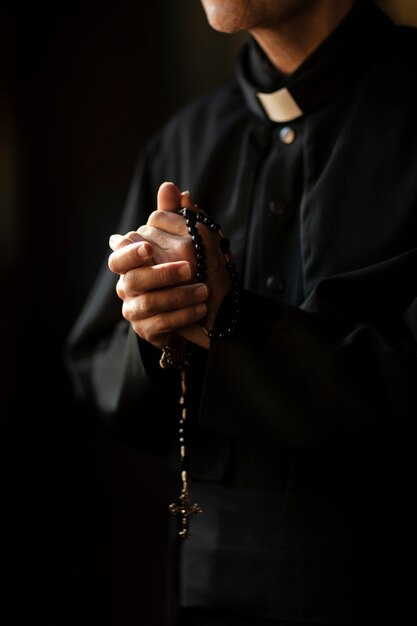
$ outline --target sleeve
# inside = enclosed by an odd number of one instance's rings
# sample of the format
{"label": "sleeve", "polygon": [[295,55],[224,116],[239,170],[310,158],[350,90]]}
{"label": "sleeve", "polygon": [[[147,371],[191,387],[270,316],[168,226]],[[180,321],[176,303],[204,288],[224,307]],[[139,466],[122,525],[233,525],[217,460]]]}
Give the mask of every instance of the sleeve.
{"label": "sleeve", "polygon": [[337,457],[379,458],[400,456],[408,446],[414,446],[417,409],[417,300],[415,296],[415,279],[417,268],[417,249],[374,266],[323,280],[301,307],[274,302],[251,292],[244,292],[242,317],[238,336],[234,339],[213,341],[210,349],[199,422],[203,428],[309,457]]}

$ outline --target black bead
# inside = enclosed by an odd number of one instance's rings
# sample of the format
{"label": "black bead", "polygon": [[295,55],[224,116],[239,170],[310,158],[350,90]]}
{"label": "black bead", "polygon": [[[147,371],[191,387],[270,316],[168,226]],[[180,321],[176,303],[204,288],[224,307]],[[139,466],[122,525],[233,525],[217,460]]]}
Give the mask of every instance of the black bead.
{"label": "black bead", "polygon": [[[231,283],[231,295],[232,301],[230,307],[231,313],[227,328],[219,330],[211,329],[207,329],[205,325],[205,320],[200,320],[199,323],[204,329],[210,339],[224,338],[232,335],[235,331],[240,313],[240,303],[241,291],[239,281],[238,273],[234,262],[230,260],[228,253],[230,248],[230,241],[224,237],[221,231],[221,226],[210,217],[198,211],[182,208],[179,212],[185,219],[189,234],[192,238],[194,250],[197,262],[195,278],[198,282],[205,282],[207,278],[206,272],[207,268],[205,246],[202,238],[197,227],[197,222],[204,224],[212,233],[219,233],[220,237],[219,246],[225,258],[225,267],[228,273]],[[180,424],[184,424],[184,420],[180,420]],[[182,435],[183,429],[178,433]],[[185,441],[182,437],[180,443]]]}
{"label": "black bead", "polygon": [[226,238],[222,238],[220,241],[220,248],[223,253],[224,254],[225,254],[229,251],[230,247],[230,240]]}

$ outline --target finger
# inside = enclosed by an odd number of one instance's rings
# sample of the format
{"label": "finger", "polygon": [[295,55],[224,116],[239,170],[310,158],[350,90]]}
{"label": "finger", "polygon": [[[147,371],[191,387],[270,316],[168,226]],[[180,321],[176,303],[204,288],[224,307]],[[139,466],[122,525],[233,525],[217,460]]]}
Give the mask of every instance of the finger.
{"label": "finger", "polygon": [[152,316],[145,319],[132,322],[132,326],[137,334],[142,338],[156,346],[162,348],[166,345],[168,337],[184,328],[195,324],[206,315],[206,308],[205,304],[198,304],[193,306]]}
{"label": "finger", "polygon": [[150,243],[145,241],[140,236],[140,240],[132,244],[130,240],[123,237],[123,241],[113,240],[115,244],[115,249],[110,255],[108,261],[108,266],[111,271],[117,274],[124,274],[131,269],[138,267],[150,261],[152,254],[152,247]]}
{"label": "finger", "polygon": [[181,192],[180,199],[180,207],[193,209],[196,207],[195,206],[190,195],[190,192],[188,190]]}
{"label": "finger", "polygon": [[157,206],[158,210],[167,211],[177,211],[180,207],[180,200],[181,192],[175,184],[171,182],[164,182],[159,188],[157,196]]}
{"label": "finger", "polygon": [[123,236],[119,234],[112,234],[109,238],[109,246],[114,252],[119,246],[123,245],[123,244],[125,240]]}
{"label": "finger", "polygon": [[119,279],[116,284],[116,292],[118,296],[121,300],[125,300],[126,294],[124,286],[124,277],[123,275],[119,277]]}
{"label": "finger", "polygon": [[183,261],[165,263],[154,265],[148,265],[137,268],[133,268],[124,274],[123,288],[126,295],[130,297],[134,297],[148,291],[169,287],[174,287],[188,282],[192,276],[192,269],[190,263]]}
{"label": "finger", "polygon": [[[161,211],[158,210],[151,213],[149,217],[146,225],[174,235],[176,235],[184,237],[188,235],[188,231],[183,217],[175,212]],[[139,232],[144,236],[142,237],[147,238],[144,227],[140,227]]]}
{"label": "finger", "polygon": [[109,239],[109,246],[114,252],[115,250],[130,244],[135,243],[139,241],[144,241],[137,231],[130,231],[124,235],[118,234],[112,234]]}
{"label": "finger", "polygon": [[197,285],[185,285],[167,289],[162,289],[154,291],[148,291],[136,297],[127,299],[124,303],[123,308],[123,316],[130,321],[142,319],[163,313],[193,306],[206,301],[208,296],[208,290],[206,284],[199,284]]}
{"label": "finger", "polygon": [[[183,260],[187,261],[195,265],[195,255],[191,240],[186,229],[179,236],[158,228],[146,225],[139,228],[139,232],[144,238],[152,243],[153,249],[153,258],[155,263],[158,264]],[[181,226],[179,226],[177,231],[181,232]],[[175,216],[180,218],[184,222],[182,216]]]}
{"label": "finger", "polygon": [[205,214],[206,214],[193,200],[188,190],[181,192],[180,202],[181,204],[181,208],[188,208],[200,213]]}

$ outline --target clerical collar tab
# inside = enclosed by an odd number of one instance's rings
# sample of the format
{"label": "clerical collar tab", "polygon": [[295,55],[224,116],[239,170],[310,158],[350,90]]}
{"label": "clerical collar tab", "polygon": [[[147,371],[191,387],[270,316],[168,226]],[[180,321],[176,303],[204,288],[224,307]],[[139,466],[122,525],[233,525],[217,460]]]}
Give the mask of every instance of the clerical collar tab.
{"label": "clerical collar tab", "polygon": [[277,91],[270,93],[265,93],[257,92],[257,97],[269,119],[274,122],[289,122],[303,115],[303,112],[287,88],[282,88]]}

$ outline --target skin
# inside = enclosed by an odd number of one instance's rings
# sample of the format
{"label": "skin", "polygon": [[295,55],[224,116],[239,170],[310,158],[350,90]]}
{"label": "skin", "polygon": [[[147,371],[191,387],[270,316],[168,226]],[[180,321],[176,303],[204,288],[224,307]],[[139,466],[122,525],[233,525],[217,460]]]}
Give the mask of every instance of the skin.
{"label": "skin", "polygon": [[215,30],[226,33],[245,31],[251,34],[275,66],[284,73],[292,73],[334,29],[342,20],[353,6],[355,0],[201,0],[208,22]]}
{"label": "skin", "polygon": [[179,207],[196,208],[188,192],[182,193],[172,182],[165,182],[160,186],[157,197],[157,210],[150,215],[146,225],[123,236],[118,234],[110,236],[109,245],[113,251],[108,260],[109,269],[120,276],[115,290],[123,302],[122,313],[139,336],[159,348],[163,348],[176,331],[184,338],[205,348],[209,348],[209,340],[197,322],[207,317],[207,326],[212,327],[219,307],[230,286],[229,278],[224,267],[224,259],[218,244],[218,237],[211,234],[204,227],[200,228],[209,261],[207,273],[207,285],[193,281],[196,265],[194,250],[183,217],[177,214]]}
{"label": "skin", "polygon": [[[224,266],[224,258],[219,248],[217,236],[210,233],[201,225],[198,232],[203,236],[208,266],[206,284],[197,284],[193,279],[196,262],[193,248],[183,217],[176,213],[180,207],[196,208],[188,192],[181,192],[173,182],[164,182],[158,190],[156,211],[151,214],[146,224],[124,235],[116,234],[110,237],[109,244],[112,251],[108,261],[109,269],[120,276],[115,290],[122,301],[122,314],[141,338],[162,349],[173,335],[178,335],[208,350],[210,341],[197,322],[204,318],[207,327],[212,327],[221,303],[230,288],[230,281]],[[216,30],[227,33],[246,31],[254,37],[274,65],[284,73],[290,73],[297,69],[309,55],[334,29],[347,14],[356,0],[201,0],[209,23]]]}

